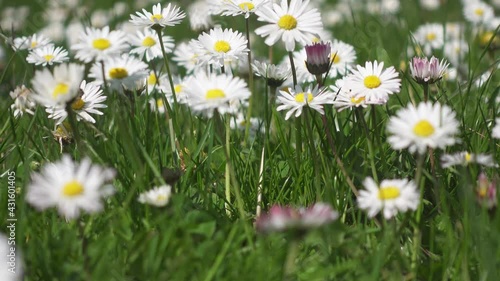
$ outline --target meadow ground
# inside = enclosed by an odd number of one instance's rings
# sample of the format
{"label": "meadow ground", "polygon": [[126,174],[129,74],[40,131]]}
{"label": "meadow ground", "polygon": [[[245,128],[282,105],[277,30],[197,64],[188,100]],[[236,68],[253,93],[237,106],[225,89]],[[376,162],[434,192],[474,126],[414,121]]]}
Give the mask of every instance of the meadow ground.
{"label": "meadow ground", "polygon": [[497,207],[500,155],[499,1],[437,0],[404,1],[394,0],[294,0],[288,1],[256,0],[160,2],[143,1],[1,1],[0,112],[0,261],[0,281],[113,280],[500,280],[500,213]]}

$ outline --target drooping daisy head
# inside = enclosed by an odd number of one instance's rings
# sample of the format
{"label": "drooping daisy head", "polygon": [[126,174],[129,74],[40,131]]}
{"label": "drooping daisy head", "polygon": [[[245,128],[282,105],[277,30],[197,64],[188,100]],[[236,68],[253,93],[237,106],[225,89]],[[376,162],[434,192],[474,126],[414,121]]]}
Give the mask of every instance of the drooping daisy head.
{"label": "drooping daisy head", "polygon": [[236,16],[244,13],[245,18],[249,17],[251,13],[254,13],[259,10],[266,5],[270,5],[272,1],[270,0],[228,0],[230,1],[224,0],[215,0],[218,5],[217,9],[219,13],[223,16]]}
{"label": "drooping daisy head", "polygon": [[213,64],[219,67],[232,63],[240,59],[248,53],[247,42],[242,33],[228,29],[224,29],[217,27],[206,33],[201,34],[195,42],[196,50],[195,50],[198,55],[198,61],[204,64]]}
{"label": "drooping daisy head", "polygon": [[359,65],[357,66],[357,70],[353,70],[351,74],[347,76],[347,83],[349,83],[353,92],[356,97],[364,97],[367,102],[379,102],[383,100],[388,101],[389,95],[400,92],[401,80],[398,75],[393,66],[384,69],[384,63],[375,61],[373,62],[367,61],[364,67]]}
{"label": "drooping daisy head", "polygon": [[277,107],[277,111],[288,110],[285,116],[285,120],[287,120],[293,115],[296,117],[300,116],[304,107],[307,106],[321,114],[324,114],[323,107],[324,104],[331,104],[333,101],[333,94],[325,88],[319,89],[316,85],[316,87],[309,86],[303,90],[301,86],[296,86],[295,89],[289,88],[285,91],[280,89],[280,95],[278,95],[278,103],[281,104]]}
{"label": "drooping daisy head", "polygon": [[53,72],[47,69],[37,70],[32,80],[32,86],[35,93],[33,97],[37,102],[47,107],[54,106],[63,106],[68,102],[75,98],[78,94],[80,84],[83,80],[84,66],[72,63],[68,64],[65,63],[55,66]]}
{"label": "drooping daisy head", "polygon": [[415,183],[406,179],[398,179],[384,180],[378,185],[370,176],[363,181],[365,189],[360,191],[357,200],[359,208],[366,211],[369,217],[373,217],[380,212],[382,212],[385,219],[389,219],[397,215],[398,212],[405,212],[409,210],[416,210],[420,202],[420,195]]}
{"label": "drooping daisy head", "polygon": [[77,43],[71,46],[71,49],[76,50],[75,58],[83,62],[88,63],[94,60],[97,61],[101,61],[108,58],[122,54],[128,47],[126,43],[126,37],[125,33],[119,30],[110,31],[109,27],[105,26],[104,28],[100,29],[87,27],[80,35]]}
{"label": "drooping daisy head", "polygon": [[57,207],[59,214],[69,220],[74,219],[79,217],[81,212],[94,213],[101,211],[103,207],[101,199],[112,194],[114,189],[110,186],[105,186],[106,183],[114,178],[115,172],[111,169],[92,164],[91,160],[87,158],[83,159],[80,163],[73,161],[69,155],[65,154],[60,161],[44,165],[39,173],[32,174],[26,197],[27,202],[38,210],[42,211],[48,208]]}
{"label": "drooping daisy head", "polygon": [[[152,30],[146,27],[142,32],[137,30],[136,34],[129,37],[130,39],[129,41],[132,46],[130,53],[136,54],[141,58],[145,57],[146,61],[150,61],[156,58],[160,58],[163,56],[160,43],[158,40],[157,34]],[[166,53],[171,53],[175,45],[172,37],[168,36],[162,35],[162,39]]]}
{"label": "drooping daisy head", "polygon": [[31,64],[46,66],[64,62],[69,61],[68,52],[61,47],[56,47],[52,45],[46,46],[34,49],[29,53],[26,59],[28,63],[33,63]]}
{"label": "drooping daisy head", "polygon": [[22,116],[25,112],[34,115],[33,109],[34,109],[36,105],[32,97],[32,91],[24,86],[26,85],[22,85],[17,87],[12,91],[9,94],[14,101],[14,103],[10,106],[13,111],[14,117]]}
{"label": "drooping daisy head", "polygon": [[254,72],[255,70],[255,75],[260,76],[266,79],[268,86],[273,88],[277,88],[281,86],[287,78],[291,75],[291,71],[290,67],[286,64],[281,64],[275,65],[273,64],[269,64],[255,60],[252,65]]}
{"label": "drooping daisy head", "polygon": [[321,32],[323,28],[320,14],[315,8],[309,9],[309,0],[291,0],[289,5],[287,0],[281,0],[280,4],[274,4],[271,6],[263,6],[261,10],[257,11],[258,20],[269,23],[255,30],[256,34],[266,38],[265,43],[270,46],[274,45],[280,38],[285,44],[286,50],[290,52],[294,51],[296,42],[302,45],[310,43],[310,39]]}
{"label": "drooping daisy head", "polygon": [[[108,106],[104,103],[107,98],[104,94],[100,86],[93,82],[88,83],[84,79],[80,85],[80,92],[72,102],[71,105],[71,109],[76,113],[76,117],[77,121],[84,120],[91,123],[96,123],[95,119],[89,114],[102,115],[104,114],[99,110]],[[46,109],[47,113],[49,113],[49,118],[56,119],[56,125],[61,124],[65,120],[67,116],[67,112],[65,106],[58,106],[56,107],[51,107]]]}
{"label": "drooping daisy head", "polygon": [[162,29],[167,26],[173,26],[179,24],[185,16],[184,12],[180,10],[180,8],[170,3],[162,9],[160,2],[152,7],[152,13],[142,9],[142,13],[140,12],[136,12],[136,15],[130,15],[130,22],[136,25],[143,27],[150,27],[154,29]]}
{"label": "drooping daisy head", "polygon": [[387,128],[389,135],[388,141],[393,149],[399,150],[407,148],[412,153],[418,152],[420,154],[425,153],[428,147],[444,149],[447,146],[455,144],[458,140],[455,136],[459,131],[459,124],[455,117],[455,113],[447,106],[438,103],[434,104],[430,102],[420,102],[416,108],[412,103],[405,108],[399,110],[396,115],[390,118]]}
{"label": "drooping daisy head", "polygon": [[221,114],[228,113],[235,113],[235,108],[230,104],[245,102],[250,96],[250,92],[245,82],[240,78],[227,75],[205,74],[203,71],[188,78],[185,84],[185,91],[187,98],[188,105],[194,110],[192,111],[201,112],[211,118],[215,109]]}
{"label": "drooping daisy head", "polygon": [[163,207],[167,205],[170,199],[171,195],[171,186],[169,185],[164,185],[156,187],[148,191],[144,192],[140,194],[138,200],[140,203],[147,204],[157,207]]}
{"label": "drooping daisy head", "polygon": [[148,65],[134,57],[125,54],[119,57],[114,57],[106,59],[103,63],[104,65],[104,78],[103,76],[102,65],[99,63],[95,63],[90,70],[90,77],[95,78],[97,83],[100,84],[107,82],[110,88],[119,91],[123,91],[124,89],[131,90],[135,90],[138,85],[142,85],[145,79],[148,75]]}

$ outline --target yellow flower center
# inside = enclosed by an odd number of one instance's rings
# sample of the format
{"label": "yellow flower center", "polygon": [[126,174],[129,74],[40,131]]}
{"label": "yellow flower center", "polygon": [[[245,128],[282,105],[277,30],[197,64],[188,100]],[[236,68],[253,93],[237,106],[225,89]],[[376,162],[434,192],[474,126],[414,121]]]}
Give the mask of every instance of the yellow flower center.
{"label": "yellow flower center", "polygon": [[341,59],[339,55],[337,54],[339,53],[335,53],[331,54],[331,60],[334,64],[338,64],[339,63]]}
{"label": "yellow flower center", "polygon": [[470,153],[466,152],[464,157],[466,162],[468,163],[469,162],[472,160],[472,155]]}
{"label": "yellow flower center", "polygon": [[297,25],[297,21],[296,18],[290,15],[286,14],[279,19],[277,24],[281,29],[290,30],[295,29]]}
{"label": "yellow flower center", "polygon": [[214,50],[217,52],[222,52],[226,53],[231,50],[231,48],[230,44],[226,41],[222,40],[217,40],[214,46]]}
{"label": "yellow flower center", "polygon": [[63,83],[58,83],[55,87],[52,93],[53,98],[57,98],[59,96],[68,94],[69,90],[69,86],[67,84]]}
{"label": "yellow flower center", "polygon": [[158,202],[164,202],[167,198],[168,197],[163,194],[158,194],[156,200]]}
{"label": "yellow flower center", "polygon": [[152,37],[148,36],[142,41],[142,45],[145,47],[151,47],[155,45],[156,43],[156,42]]}
{"label": "yellow flower center", "polygon": [[71,105],[71,108],[74,110],[80,110],[84,107],[85,103],[81,98],[78,98],[78,99],[74,101]]}
{"label": "yellow flower center", "polygon": [[483,16],[484,12],[485,11],[481,8],[478,8],[474,10],[474,13],[478,16]]}
{"label": "yellow flower center", "polygon": [[365,77],[364,82],[365,87],[369,88],[370,89],[377,88],[381,85],[381,81],[378,76],[372,75],[368,75],[370,76]]}
{"label": "yellow flower center", "polygon": [[483,46],[488,44],[492,38],[496,36],[494,32],[490,31],[488,31],[483,33],[479,36],[479,38],[480,44],[483,45]]}
{"label": "yellow flower center", "polygon": [[151,20],[156,22],[157,21],[158,21],[164,18],[163,17],[161,14],[155,14],[151,16]]}
{"label": "yellow flower center", "polygon": [[[306,102],[305,93],[302,92],[295,95],[295,101],[302,103]],[[310,93],[307,93],[307,103],[309,103],[313,100],[314,96]]]}
{"label": "yellow flower center", "polygon": [[388,186],[386,187],[381,187],[379,190],[378,194],[378,198],[381,200],[388,200],[398,198],[400,195],[400,189],[395,186]]}
{"label": "yellow flower center", "polygon": [[240,9],[247,11],[250,11],[254,9],[254,4],[249,2],[244,2],[238,5]]}
{"label": "yellow flower center", "polygon": [[34,41],[31,42],[31,47],[32,49],[36,47],[38,44],[38,42]]}
{"label": "yellow flower center", "polygon": [[479,187],[478,190],[478,194],[480,198],[486,198],[488,189],[484,187]]}
{"label": "yellow flower center", "polygon": [[70,197],[76,196],[81,194],[84,192],[84,188],[82,184],[75,180],[74,180],[65,184],[62,190],[63,195]]}
{"label": "yellow flower center", "polygon": [[436,34],[432,32],[433,33],[428,33],[426,36],[427,41],[431,41],[435,40],[437,36]]}
{"label": "yellow flower center", "polygon": [[157,108],[162,108],[164,104],[163,101],[163,99],[159,98],[161,99],[158,99],[156,100]]}
{"label": "yellow flower center", "polygon": [[363,102],[364,100],[365,102],[365,97],[363,96],[359,97],[352,97],[350,100],[351,102],[355,104],[359,104]]}
{"label": "yellow flower center", "polygon": [[122,79],[128,76],[128,71],[124,68],[118,67],[116,68],[111,68],[109,71],[109,76],[113,79]]}
{"label": "yellow flower center", "polygon": [[435,130],[435,129],[431,123],[426,120],[421,120],[414,126],[413,131],[417,136],[422,137],[427,137],[433,134]]}
{"label": "yellow flower center", "polygon": [[49,54],[50,55],[44,55],[43,58],[48,62],[52,60],[53,58],[54,60],[54,56]]}
{"label": "yellow flower center", "polygon": [[223,90],[219,89],[210,89],[212,90],[208,90],[206,94],[206,99],[215,99],[224,98],[226,96]]}
{"label": "yellow flower center", "polygon": [[174,86],[174,90],[176,94],[181,92],[182,90],[182,85],[178,84]]}
{"label": "yellow flower center", "polygon": [[102,38],[98,38],[93,41],[93,46],[94,48],[102,51],[108,49],[111,45],[110,41],[108,39]]}
{"label": "yellow flower center", "polygon": [[155,74],[153,73],[151,73],[148,77],[147,81],[148,85],[155,85],[157,83],[157,79]]}

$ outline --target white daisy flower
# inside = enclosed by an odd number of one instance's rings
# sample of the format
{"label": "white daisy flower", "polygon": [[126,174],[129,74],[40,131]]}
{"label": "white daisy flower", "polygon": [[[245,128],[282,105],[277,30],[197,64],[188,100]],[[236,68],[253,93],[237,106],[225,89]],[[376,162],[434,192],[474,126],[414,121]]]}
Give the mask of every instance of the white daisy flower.
{"label": "white daisy flower", "polygon": [[414,38],[418,44],[422,47],[423,52],[427,55],[431,55],[433,50],[438,50],[442,48],[444,43],[444,27],[440,24],[424,24],[419,27],[413,34]]}
{"label": "white daisy flower", "polygon": [[364,96],[356,96],[350,87],[349,83],[346,83],[346,77],[339,79],[337,79],[335,85],[331,85],[330,88],[331,91],[334,95],[332,103],[339,112],[347,108],[351,109],[354,107],[360,107],[366,108],[370,104],[384,104],[387,102],[385,99],[379,100],[374,100],[367,102]]}
{"label": "white daisy flower", "polygon": [[103,77],[102,65],[99,63],[95,63],[92,67],[90,71],[89,77],[94,78],[98,84],[102,84],[106,81],[111,89],[119,91],[123,91],[123,89],[133,90],[136,89],[138,84],[141,84],[148,75],[147,66],[148,65],[132,56],[125,55],[109,58],[104,61],[104,72],[105,76]]}
{"label": "white daisy flower", "polygon": [[[141,60],[145,55],[146,61],[150,61],[158,57],[163,57],[161,46],[156,33],[152,29],[144,28],[143,32],[139,31],[134,35],[130,37],[130,43],[133,48],[130,53],[138,55]],[[171,53],[175,45],[172,37],[168,36],[162,36],[162,40],[165,48],[165,53]]]}
{"label": "white daisy flower", "polygon": [[268,86],[275,88],[280,87],[284,82],[291,74],[291,68],[286,64],[278,64],[280,65],[269,64],[255,60],[252,65],[255,75],[260,76],[266,79]]}
{"label": "white daisy flower", "polygon": [[195,111],[204,113],[209,117],[213,116],[213,111],[216,110],[221,114],[228,113],[234,113],[236,109],[231,106],[231,104],[245,102],[251,95],[246,83],[241,78],[224,75],[206,74],[201,72],[189,77],[185,84],[185,91],[188,98],[188,105]]}
{"label": "white daisy flower", "polygon": [[370,176],[363,181],[365,189],[360,191],[357,201],[359,208],[366,211],[369,218],[373,217],[382,211],[384,218],[389,219],[397,215],[398,212],[405,212],[409,210],[416,210],[420,202],[420,195],[415,183],[406,179],[398,179],[384,180],[378,185]]}
{"label": "white daisy flower", "polygon": [[18,50],[31,50],[42,47],[50,45],[54,45],[53,44],[50,39],[40,34],[32,34],[34,35],[28,37],[22,36],[24,37],[15,38],[13,42],[13,46],[12,46],[15,51]]}
{"label": "white daisy flower", "polygon": [[357,58],[356,53],[354,49],[351,45],[345,43],[339,40],[334,40],[331,44],[331,55],[330,57],[332,62],[331,67],[329,73],[329,77],[334,78],[338,76],[344,76],[348,74],[352,69]]}
{"label": "white daisy flower", "polygon": [[[160,114],[165,114],[165,113],[167,109],[166,105],[165,105],[163,97],[159,96],[159,97],[149,99],[149,102],[151,111],[156,112],[157,112]],[[168,103],[171,105],[174,103],[173,99],[171,98],[166,97]]]}
{"label": "white daisy flower", "polygon": [[449,65],[445,60],[441,60],[441,61],[433,56],[430,60],[426,57],[424,58],[414,57],[410,63],[410,73],[413,78],[417,83],[424,84],[432,84],[442,79],[442,78],[446,72]]}
{"label": "white daisy flower", "polygon": [[163,82],[163,81],[168,80],[168,77],[166,75],[162,74],[158,76],[157,71],[153,71],[152,69],[147,77],[145,83],[146,86],[147,84],[147,88],[144,90],[147,90],[147,94],[151,94],[161,86],[162,86]]}
{"label": "white daisy flower", "polygon": [[451,40],[456,40],[463,39],[463,35],[465,31],[465,25],[461,22],[446,22],[444,28],[445,35],[447,39],[447,43]]}
{"label": "white daisy flower", "polygon": [[[292,52],[296,74],[298,83],[312,83],[316,81],[316,77],[308,71],[306,63],[307,59],[307,54],[305,48],[303,48],[298,51]],[[291,64],[289,59],[286,55],[282,60],[281,64],[287,65],[287,69],[288,67],[291,71]],[[288,79],[287,84],[293,84],[293,77],[289,76]]]}
{"label": "white daisy flower", "polygon": [[492,130],[492,136],[495,138],[500,139],[500,118],[497,118],[496,120],[496,124],[494,128]]}
{"label": "white daisy flower", "polygon": [[198,59],[199,55],[196,52],[196,41],[192,40],[189,43],[183,42],[177,45],[174,54],[173,60],[180,66],[184,67],[187,71],[187,73],[191,73],[199,67]]}
{"label": "white daisy flower", "polygon": [[357,70],[353,70],[351,74],[347,76],[347,83],[349,83],[353,92],[356,97],[365,97],[367,102],[373,102],[377,103],[383,100],[387,101],[389,99],[389,95],[400,92],[401,80],[398,76],[398,74],[393,66],[384,69],[384,63],[382,62],[378,63],[377,61],[371,62],[366,62],[364,67],[357,65]]}
{"label": "white daisy flower", "polygon": [[254,13],[266,5],[270,5],[271,1],[269,0],[217,0],[219,7],[219,13],[223,16],[236,16],[244,13],[245,18],[249,18],[250,14]]}
{"label": "white daisy flower", "polygon": [[84,66],[72,63],[68,64],[64,63],[54,67],[53,73],[47,69],[37,70],[32,80],[32,85],[35,95],[33,95],[33,99],[38,102],[38,103],[47,107],[56,106],[64,106],[78,95],[80,84],[83,80]]}
{"label": "white daisy flower", "polygon": [[160,3],[152,7],[152,13],[149,12],[142,8],[142,12],[136,12],[136,15],[130,15],[130,22],[136,25],[144,27],[159,28],[163,28],[167,26],[173,26],[179,24],[185,16],[185,13],[180,10],[180,8],[170,3],[162,9]]}
{"label": "white daisy flower", "polygon": [[[76,113],[76,117],[77,121],[84,120],[91,123],[96,123],[95,119],[89,114],[103,115],[103,113],[98,109],[105,108],[108,106],[102,103],[107,99],[99,85],[92,82],[88,83],[84,80],[83,80],[80,86],[81,91],[79,97],[78,95],[71,105],[72,110]],[[57,107],[51,107],[46,109],[46,112],[50,114],[48,117],[53,119],[57,119],[56,124],[57,125],[61,123],[66,119],[67,115],[66,110],[64,106],[59,106]]]}
{"label": "white daisy flower", "polygon": [[280,5],[274,3],[271,8],[267,6],[263,6],[261,10],[257,11],[258,20],[270,23],[256,29],[255,33],[263,37],[268,37],[264,40],[267,45],[272,46],[280,39],[285,43],[286,50],[290,52],[294,51],[296,42],[303,45],[310,43],[309,39],[322,31],[323,27],[320,14],[315,8],[308,9],[309,0],[291,0],[289,6],[287,0],[281,0]]}
{"label": "white daisy flower", "polygon": [[477,164],[489,167],[495,167],[499,166],[494,162],[492,155],[484,154],[477,154],[466,152],[460,152],[453,154],[445,154],[441,156],[441,162],[443,168],[447,168],[458,165],[466,166],[471,163],[477,163]]}
{"label": "white daisy flower", "polygon": [[52,45],[43,47],[37,48],[31,51],[28,55],[26,59],[28,63],[32,63],[32,64],[45,66],[47,65],[51,65],[68,61],[69,59],[68,52],[61,47],[56,47]]}
{"label": "white daisy flower", "polygon": [[469,1],[464,4],[463,11],[465,19],[470,22],[474,24],[486,24],[494,18],[494,12],[493,8],[484,2],[480,1]]}
{"label": "white daisy flower", "polygon": [[171,186],[169,185],[161,185],[163,186],[155,187],[148,191],[144,192],[140,194],[138,200],[140,203],[147,204],[157,207],[163,207],[167,205],[170,199],[171,195]]}
{"label": "white daisy flower", "polygon": [[424,9],[429,10],[436,10],[440,7],[441,3],[441,1],[439,0],[419,0],[420,4]]}
{"label": "white daisy flower", "polygon": [[201,34],[195,42],[196,52],[199,55],[198,60],[203,63],[214,64],[218,66],[223,66],[238,60],[247,55],[248,51],[247,45],[247,41],[242,33],[228,29],[223,30],[218,27],[208,31],[210,32]]}
{"label": "white daisy flower", "polygon": [[439,103],[433,104],[430,102],[422,102],[416,108],[412,103],[405,108],[399,110],[396,116],[391,117],[387,126],[388,131],[390,135],[388,141],[394,150],[399,150],[407,148],[412,153],[417,152],[421,154],[425,153],[427,147],[444,149],[447,146],[455,144],[458,140],[454,136],[459,133],[459,124],[455,117],[455,113],[447,106],[443,106]]}
{"label": "white daisy flower", "polygon": [[457,66],[461,64],[464,60],[466,57],[467,52],[468,54],[468,44],[466,41],[462,40],[452,40],[447,42],[446,43],[444,49],[444,56],[448,58],[450,62]]}
{"label": "white daisy flower", "polygon": [[292,115],[293,113],[295,117],[300,116],[304,107],[307,106],[313,109],[321,114],[324,114],[323,107],[324,104],[331,104],[333,101],[333,94],[324,88],[320,89],[316,86],[317,87],[308,86],[308,88],[304,90],[299,86],[296,86],[295,89],[290,88],[286,91],[280,90],[280,95],[277,96],[278,101],[281,105],[277,106],[277,111],[288,110],[285,116],[285,120],[288,120]]}
{"label": "white daisy flower", "polygon": [[77,43],[71,46],[71,49],[76,51],[75,58],[86,63],[93,61],[93,60],[100,61],[110,57],[119,55],[129,48],[126,42],[126,34],[119,30],[110,31],[108,26],[101,29],[91,28],[87,27],[84,32],[81,33]]}
{"label": "white daisy flower", "polygon": [[59,214],[69,220],[78,218],[81,212],[94,213],[101,211],[103,207],[101,199],[112,194],[114,189],[110,186],[104,186],[105,183],[113,179],[115,174],[114,170],[93,165],[90,159],[86,158],[79,163],[73,161],[69,155],[65,154],[60,161],[49,163],[43,166],[40,173],[35,173],[31,175],[32,180],[27,189],[26,201],[38,210],[42,211],[48,208],[57,207]]}
{"label": "white daisy flower", "polygon": [[33,109],[35,109],[36,105],[34,100],[32,98],[32,91],[24,86],[26,85],[22,85],[17,87],[12,91],[9,94],[14,101],[14,103],[10,106],[13,111],[14,117],[22,116],[25,112],[34,115]]}
{"label": "white daisy flower", "polygon": [[[185,80],[183,79],[179,76],[174,76],[172,77],[174,89],[177,102],[182,103],[186,103],[188,98],[185,91]],[[163,79],[160,79],[161,83],[158,87],[159,91],[164,94],[170,99],[173,99],[172,87],[170,86],[170,82],[168,78],[169,77],[165,75]]]}
{"label": "white daisy flower", "polygon": [[205,0],[198,0],[189,5],[187,9],[187,13],[189,16],[189,21],[191,29],[195,31],[200,31],[207,30],[214,26],[211,13],[211,9],[213,6]]}

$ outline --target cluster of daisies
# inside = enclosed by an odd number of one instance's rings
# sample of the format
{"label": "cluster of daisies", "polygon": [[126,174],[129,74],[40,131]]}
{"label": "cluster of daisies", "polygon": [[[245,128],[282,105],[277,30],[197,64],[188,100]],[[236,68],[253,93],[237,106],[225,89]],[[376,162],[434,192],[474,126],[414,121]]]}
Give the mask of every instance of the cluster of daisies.
{"label": "cluster of daisies", "polygon": [[[59,129],[68,127],[65,120],[74,114],[77,121],[96,123],[96,115],[102,115],[108,95],[146,95],[150,100],[151,108],[161,114],[176,106],[187,106],[196,114],[209,118],[225,115],[233,118],[233,128],[259,125],[259,121],[247,115],[252,88],[241,76],[261,76],[271,90],[272,104],[277,103],[276,111],[286,111],[284,119],[301,118],[303,110],[311,109],[323,115],[325,106],[333,106],[339,111],[385,105],[401,89],[401,80],[395,68],[375,60],[358,65],[354,47],[331,36],[325,29],[318,9],[308,0],[275,1],[269,0],[206,0],[193,2],[187,9],[191,26],[195,30],[203,30],[197,38],[177,43],[168,33],[171,27],[178,25],[186,16],[185,12],[173,4],[157,4],[131,14],[128,20],[112,29],[106,19],[92,18],[92,27],[73,26],[66,40],[68,49],[53,43],[62,41],[42,33],[12,39],[12,49],[26,55],[26,61],[34,65],[35,71],[29,86],[22,85],[10,93],[13,99],[12,109],[14,116],[21,117],[23,113],[34,114],[37,106],[41,106]],[[55,206],[66,219],[77,218],[82,211],[93,213],[103,209],[102,199],[113,194],[113,188],[106,184],[114,179],[114,170],[95,165],[87,158],[77,163],[65,154],[60,161],[45,165],[40,172],[33,175],[27,197],[28,202],[40,210]],[[433,149],[444,149],[459,142],[460,126],[452,109],[446,105],[430,101],[425,95],[425,101],[417,104],[410,103],[390,118],[387,125],[388,141],[392,148],[422,155]],[[366,188],[358,194],[358,206],[372,217],[380,213],[389,220],[399,212],[417,209],[421,200],[416,181],[405,179],[387,179],[377,183],[373,178],[366,178],[363,183]],[[463,39],[460,25],[440,25],[428,24],[421,27],[411,35],[422,54],[428,56],[444,48],[444,54],[453,65],[462,63],[467,50]],[[337,213],[321,204],[303,210],[278,206],[258,220],[257,227],[263,231],[284,229],[290,226],[301,228],[323,224],[337,219]],[[283,47],[288,54],[279,64],[252,59],[251,37],[237,30],[215,26],[211,19],[213,15],[238,16],[247,21],[254,16],[261,25],[253,30],[269,46]],[[425,89],[449,75],[449,63],[443,60],[418,56],[410,60],[410,76]],[[495,17],[490,7],[479,1],[464,4],[465,18],[477,28],[478,35],[491,31]],[[443,168],[474,163],[492,167],[497,166],[490,155],[470,152],[458,152],[441,157]],[[139,196],[139,202],[165,207],[171,195],[171,186],[163,185]],[[399,1],[388,0],[378,3],[381,13],[398,13]],[[187,75],[171,74],[169,56]],[[500,138],[500,118],[492,130],[492,137]],[[111,17],[123,15],[123,7],[115,6]],[[62,10],[75,8],[56,6]],[[54,15],[54,26],[59,17]]]}

